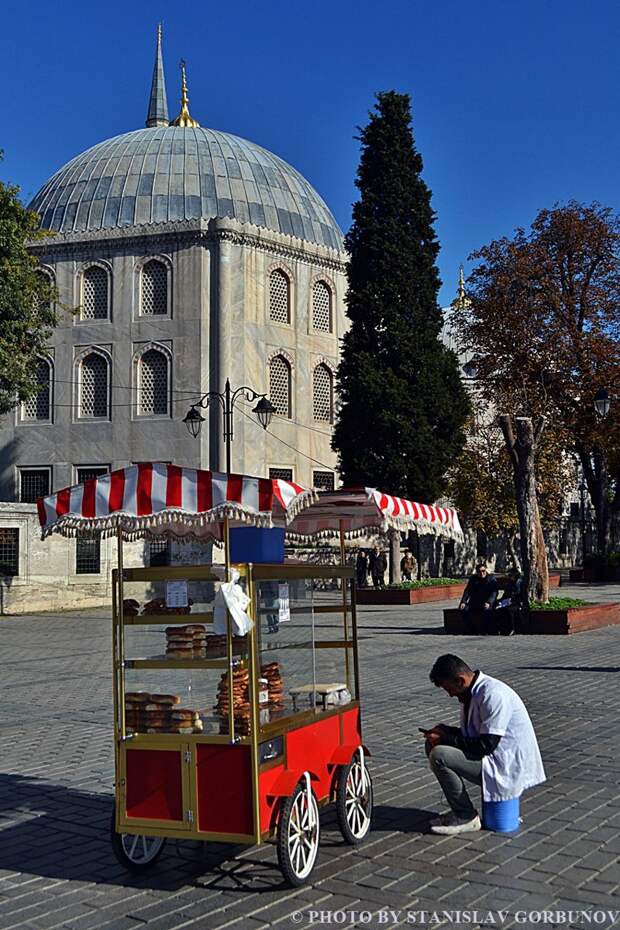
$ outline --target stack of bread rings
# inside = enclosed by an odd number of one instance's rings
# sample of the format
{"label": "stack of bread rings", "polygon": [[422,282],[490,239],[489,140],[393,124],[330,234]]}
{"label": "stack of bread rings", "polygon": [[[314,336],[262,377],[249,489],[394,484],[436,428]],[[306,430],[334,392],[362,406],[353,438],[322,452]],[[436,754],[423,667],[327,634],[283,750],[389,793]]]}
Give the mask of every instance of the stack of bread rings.
{"label": "stack of bread rings", "polygon": [[182,626],[170,626],[166,628],[166,658],[185,659],[206,658],[206,636],[205,627],[199,623]]}
{"label": "stack of bread rings", "polygon": [[269,704],[279,707],[284,703],[284,686],[279,664],[277,661],[261,666],[261,675],[267,680],[268,686]]}
{"label": "stack of bread rings", "polygon": [[[209,634],[206,639],[206,649],[208,657],[225,657],[227,649],[226,634]],[[245,636],[240,636],[232,635],[232,644],[233,654],[238,655],[243,653],[247,647],[247,640]]]}
{"label": "stack of bread rings", "polygon": [[[248,735],[250,727],[249,682],[249,673],[248,668],[233,670],[233,711],[235,722],[235,726],[240,735]],[[221,677],[218,687],[215,711],[216,715],[223,717],[220,727],[220,733],[228,732],[229,695],[228,682],[228,673],[224,673]]]}
{"label": "stack of bread rings", "polygon": [[126,728],[139,733],[177,733],[182,734],[203,732],[203,725],[199,713],[192,709],[180,707],[180,696],[172,694],[162,694],[139,691],[125,693],[125,722]]}

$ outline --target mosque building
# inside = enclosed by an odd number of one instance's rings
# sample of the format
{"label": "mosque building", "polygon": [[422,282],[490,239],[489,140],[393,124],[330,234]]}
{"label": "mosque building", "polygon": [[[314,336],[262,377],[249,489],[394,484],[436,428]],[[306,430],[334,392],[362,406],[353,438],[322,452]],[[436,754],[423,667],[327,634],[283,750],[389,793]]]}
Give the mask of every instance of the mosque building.
{"label": "mosque building", "polygon": [[332,487],[336,479],[336,458],[330,447],[334,409],[334,379],[344,325],[345,259],[341,231],[324,201],[301,174],[273,153],[245,139],[200,125],[190,113],[185,67],[181,65],[181,103],[178,117],[169,121],[160,27],[145,127],[98,143],[67,163],[44,184],[30,205],[51,235],[31,246],[65,306],[78,308],[74,315],[62,311],[47,354],[39,359],[40,393],[0,421],[2,460],[0,500],[30,503],[42,494],[131,463],[155,460],[223,471],[226,465],[221,407],[217,400],[199,411],[206,421],[195,439],[182,422],[189,408],[207,392],[245,386],[268,397],[277,411],[267,431],[257,422],[252,399],[240,396],[234,416],[232,471],[288,478],[307,486]]}

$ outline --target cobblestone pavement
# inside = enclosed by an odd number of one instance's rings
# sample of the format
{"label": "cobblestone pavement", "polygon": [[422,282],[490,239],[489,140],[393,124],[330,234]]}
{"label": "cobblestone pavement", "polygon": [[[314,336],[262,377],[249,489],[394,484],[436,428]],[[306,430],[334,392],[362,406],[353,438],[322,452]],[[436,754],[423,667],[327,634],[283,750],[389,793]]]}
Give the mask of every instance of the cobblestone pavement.
{"label": "cobblestone pavement", "polygon": [[[272,844],[253,849],[170,842],[149,875],[136,879],[121,870],[111,852],[109,838],[112,782],[110,624],[104,611],[0,619],[2,722],[0,730],[0,928],[95,930],[172,930],[177,927],[246,928],[328,925],[391,926],[448,924],[527,926],[536,924],[610,927],[620,913],[620,849],[619,742],[620,626],[567,637],[446,637],[441,629],[441,604],[406,608],[362,608],[360,618],[365,738],[372,751],[376,809],[375,830],[359,849],[344,846],[329,810],[322,815],[323,838],[312,886],[296,891],[283,886]],[[448,650],[459,653],[472,665],[509,682],[525,699],[539,736],[549,782],[529,792],[522,802],[523,827],[516,837],[484,832],[453,838],[436,837],[427,832],[428,819],[443,807],[438,787],[427,767],[417,726],[456,721],[458,705],[429,683],[428,672],[435,657]],[[569,589],[562,592],[604,600],[620,599],[620,586]]]}

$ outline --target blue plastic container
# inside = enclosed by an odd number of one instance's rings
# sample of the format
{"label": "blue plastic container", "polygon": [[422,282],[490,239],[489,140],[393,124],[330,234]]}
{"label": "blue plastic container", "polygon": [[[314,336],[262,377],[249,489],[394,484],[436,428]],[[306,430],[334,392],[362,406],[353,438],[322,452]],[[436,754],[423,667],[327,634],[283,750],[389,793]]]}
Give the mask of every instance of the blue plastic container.
{"label": "blue plastic container", "polygon": [[518,829],[520,821],[520,798],[517,798],[494,802],[482,800],[482,819],[484,828],[496,832],[512,832]]}
{"label": "blue plastic container", "polygon": [[230,529],[230,558],[232,563],[240,563],[251,562],[256,564],[271,563],[280,564],[284,562],[284,548],[285,532],[284,528],[236,527]]}

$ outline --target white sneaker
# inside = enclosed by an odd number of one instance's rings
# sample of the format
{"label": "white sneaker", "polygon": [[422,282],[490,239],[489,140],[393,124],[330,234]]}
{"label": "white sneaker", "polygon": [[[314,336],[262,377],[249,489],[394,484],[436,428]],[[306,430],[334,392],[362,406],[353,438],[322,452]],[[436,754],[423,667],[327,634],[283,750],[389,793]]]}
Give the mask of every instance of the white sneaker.
{"label": "white sneaker", "polygon": [[481,823],[479,815],[475,814],[473,818],[465,820],[450,812],[431,822],[430,828],[433,833],[444,835],[453,835],[465,832],[473,832],[481,830]]}

